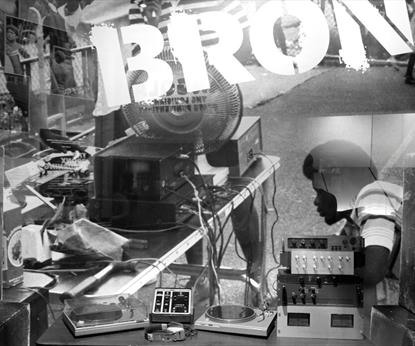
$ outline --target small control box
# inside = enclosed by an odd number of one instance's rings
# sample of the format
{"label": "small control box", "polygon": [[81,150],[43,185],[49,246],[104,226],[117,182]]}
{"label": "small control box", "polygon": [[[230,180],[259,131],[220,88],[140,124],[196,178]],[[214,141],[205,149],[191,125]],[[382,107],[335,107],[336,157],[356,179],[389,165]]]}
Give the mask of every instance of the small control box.
{"label": "small control box", "polygon": [[155,290],[152,310],[150,314],[150,323],[167,323],[171,322],[188,323],[192,323],[194,317],[192,295],[192,290],[184,288],[156,288]]}
{"label": "small control box", "polygon": [[256,161],[258,153],[262,152],[262,137],[260,117],[256,116],[246,116],[241,118],[241,122],[237,130],[229,140],[217,151],[207,154],[206,157],[209,164],[214,167],[229,167],[229,175],[239,177]]}

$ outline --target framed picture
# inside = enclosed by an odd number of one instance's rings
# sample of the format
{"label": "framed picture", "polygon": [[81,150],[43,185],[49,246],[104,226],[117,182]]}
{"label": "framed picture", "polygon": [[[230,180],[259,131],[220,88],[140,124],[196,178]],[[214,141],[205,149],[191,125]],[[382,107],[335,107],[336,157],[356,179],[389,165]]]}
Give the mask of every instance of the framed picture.
{"label": "framed picture", "polygon": [[51,85],[52,93],[57,94],[62,94],[66,96],[89,99],[94,99],[97,80],[97,72],[96,65],[95,50],[90,47],[82,47],[69,49],[57,46],[52,46],[51,63]]}
{"label": "framed picture", "polygon": [[5,21],[5,31],[4,48],[5,52],[4,59],[4,68],[6,73],[12,73],[21,75],[25,74],[29,74],[29,70],[31,61],[37,58],[36,34],[37,24],[14,17],[10,16],[6,16]]}
{"label": "framed picture", "polygon": [[17,137],[22,133],[28,132],[29,116],[29,78],[23,75],[11,74],[0,71],[0,145],[3,139],[10,139],[10,136]]}

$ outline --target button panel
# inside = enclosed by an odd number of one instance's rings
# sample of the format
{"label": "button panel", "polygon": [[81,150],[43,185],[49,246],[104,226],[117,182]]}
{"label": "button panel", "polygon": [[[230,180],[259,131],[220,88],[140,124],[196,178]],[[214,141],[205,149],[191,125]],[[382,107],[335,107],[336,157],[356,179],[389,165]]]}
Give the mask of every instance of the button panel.
{"label": "button panel", "polygon": [[354,251],[326,251],[293,249],[291,253],[291,272],[294,274],[321,274],[350,275],[354,275]]}

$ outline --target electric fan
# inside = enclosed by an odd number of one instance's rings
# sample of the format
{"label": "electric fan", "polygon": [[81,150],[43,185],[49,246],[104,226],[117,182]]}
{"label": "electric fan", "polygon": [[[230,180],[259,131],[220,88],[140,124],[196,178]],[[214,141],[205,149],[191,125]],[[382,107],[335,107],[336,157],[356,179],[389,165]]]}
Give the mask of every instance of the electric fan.
{"label": "electric fan", "polygon": [[[138,136],[152,142],[159,143],[174,143],[191,144],[193,154],[199,155],[217,151],[233,134],[240,124],[242,113],[242,98],[238,86],[228,83],[222,75],[208,61],[205,54],[205,59],[210,85],[209,89],[193,92],[187,92],[184,80],[182,67],[180,63],[174,56],[170,47],[166,46],[158,57],[168,63],[173,72],[173,84],[169,91],[162,98],[148,102],[139,102],[129,104],[122,107],[123,113],[131,127]],[[131,96],[133,100],[131,85],[146,81],[147,75],[144,71],[134,71],[128,73],[127,77]]]}

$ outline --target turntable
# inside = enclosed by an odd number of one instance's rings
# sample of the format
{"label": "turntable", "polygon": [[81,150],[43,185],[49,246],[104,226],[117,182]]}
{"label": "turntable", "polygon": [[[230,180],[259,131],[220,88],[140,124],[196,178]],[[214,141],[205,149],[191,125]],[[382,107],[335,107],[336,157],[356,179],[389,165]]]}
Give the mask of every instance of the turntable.
{"label": "turntable", "polygon": [[65,305],[63,315],[63,320],[71,332],[76,336],[92,335],[117,331],[145,328],[149,325],[147,308],[143,302],[136,298],[130,295],[117,295],[112,296],[93,298],[88,298],[84,297],[65,300]]}
{"label": "turntable", "polygon": [[195,328],[199,330],[236,334],[265,337],[268,337],[274,326],[274,322],[277,316],[275,311],[267,310],[261,310],[241,305],[216,305],[210,307],[195,323]]}

